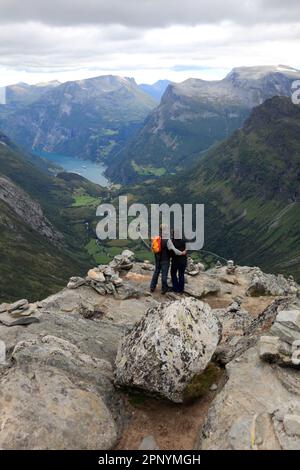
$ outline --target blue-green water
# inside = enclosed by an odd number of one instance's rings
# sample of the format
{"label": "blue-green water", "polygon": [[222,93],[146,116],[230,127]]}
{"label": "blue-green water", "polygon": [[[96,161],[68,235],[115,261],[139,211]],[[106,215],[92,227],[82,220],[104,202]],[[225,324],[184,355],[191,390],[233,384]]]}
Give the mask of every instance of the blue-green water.
{"label": "blue-green water", "polygon": [[84,177],[94,183],[98,184],[102,186],[108,186],[109,182],[105,176],[104,177],[104,172],[106,168],[102,163],[93,162],[89,160],[84,160],[80,158],[62,155],[61,154],[41,152],[34,152],[35,154],[48,160],[52,163],[61,167],[67,172],[75,173],[80,175]]}

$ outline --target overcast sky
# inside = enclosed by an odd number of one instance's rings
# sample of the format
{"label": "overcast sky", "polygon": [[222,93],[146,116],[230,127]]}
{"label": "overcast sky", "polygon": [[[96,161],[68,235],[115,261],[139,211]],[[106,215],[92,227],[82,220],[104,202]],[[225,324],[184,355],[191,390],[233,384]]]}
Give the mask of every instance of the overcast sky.
{"label": "overcast sky", "polygon": [[222,78],[232,67],[244,65],[283,64],[300,68],[300,0],[59,0],[0,0],[0,86],[21,81],[32,83],[57,79],[63,81],[84,78],[108,73],[134,77],[139,82],[151,83],[159,79],[167,78],[178,82],[192,76],[207,79]]}

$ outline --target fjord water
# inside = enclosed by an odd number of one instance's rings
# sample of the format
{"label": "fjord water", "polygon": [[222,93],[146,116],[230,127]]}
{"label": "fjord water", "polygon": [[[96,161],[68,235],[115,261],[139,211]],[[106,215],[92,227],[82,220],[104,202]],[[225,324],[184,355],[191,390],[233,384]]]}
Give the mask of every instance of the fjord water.
{"label": "fjord water", "polygon": [[79,174],[87,179],[92,182],[98,184],[102,186],[107,187],[109,183],[108,179],[105,177],[104,173],[106,168],[102,163],[98,162],[94,162],[90,160],[85,160],[81,158],[77,157],[63,155],[55,153],[35,152],[35,154],[48,160],[52,163],[59,166],[67,172]]}

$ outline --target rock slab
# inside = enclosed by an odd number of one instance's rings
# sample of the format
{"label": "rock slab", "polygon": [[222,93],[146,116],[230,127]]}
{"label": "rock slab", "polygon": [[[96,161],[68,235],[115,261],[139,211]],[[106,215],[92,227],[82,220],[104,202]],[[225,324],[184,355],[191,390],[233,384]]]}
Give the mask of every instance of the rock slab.
{"label": "rock slab", "polygon": [[26,450],[47,449],[55,450],[66,449],[98,449],[108,449],[116,440],[117,436],[116,427],[109,411],[101,397],[91,390],[81,388],[72,382],[67,376],[56,369],[46,367],[31,370],[31,374],[25,373],[20,368],[12,370],[1,382],[0,397],[0,421],[1,425],[0,440],[0,449]]}
{"label": "rock slab", "polygon": [[292,345],[294,341],[300,340],[300,309],[295,309],[293,310],[283,310],[277,315],[276,320],[274,324],[271,329],[271,333],[276,336],[280,337],[284,341]]}
{"label": "rock slab", "polygon": [[[210,408],[204,424],[201,430],[197,447],[206,450],[261,450],[284,449],[288,450],[300,448],[300,440],[297,434],[299,429],[297,416],[300,408],[300,377],[298,371],[288,368],[282,368],[275,365],[271,366],[267,363],[260,360],[257,348],[252,347],[237,359],[226,365],[228,380],[222,391],[217,395]],[[285,426],[282,421],[286,415]]]}

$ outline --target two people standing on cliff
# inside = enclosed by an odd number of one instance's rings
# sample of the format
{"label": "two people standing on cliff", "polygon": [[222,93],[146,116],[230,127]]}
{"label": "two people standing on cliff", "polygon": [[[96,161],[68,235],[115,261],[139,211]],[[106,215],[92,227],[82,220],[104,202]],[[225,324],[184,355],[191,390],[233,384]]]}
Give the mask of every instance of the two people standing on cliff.
{"label": "two people standing on cliff", "polygon": [[[150,286],[150,291],[154,292],[157,285],[160,273],[161,273],[162,295],[171,290],[172,290],[177,293],[182,293],[184,290],[184,276],[187,263],[187,254],[185,241],[179,237],[176,231],[170,239],[168,227],[161,225],[159,236],[155,237],[152,242],[152,250],[155,256],[155,267]],[[171,269],[172,289],[170,289],[167,282],[171,258],[172,260]]]}

